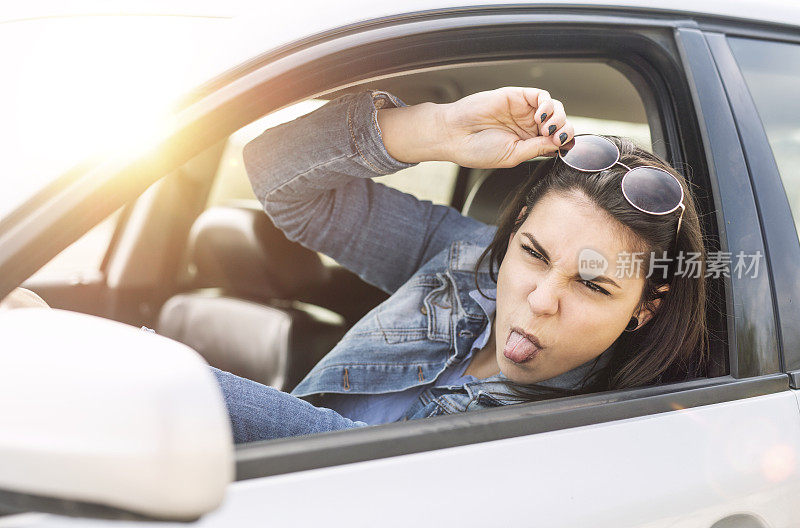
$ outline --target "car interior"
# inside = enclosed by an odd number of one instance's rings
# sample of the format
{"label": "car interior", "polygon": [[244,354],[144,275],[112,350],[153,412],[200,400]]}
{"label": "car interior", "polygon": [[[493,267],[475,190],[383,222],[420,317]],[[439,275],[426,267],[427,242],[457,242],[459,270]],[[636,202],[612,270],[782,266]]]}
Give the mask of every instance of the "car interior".
{"label": "car interior", "polygon": [[[360,82],[281,109],[251,123],[151,186],[135,201],[121,208],[46,265],[22,285],[40,295],[50,306],[93,314],[148,328],[193,347],[213,366],[289,392],[358,319],[388,296],[328,258],[293,243],[274,227],[254,196],[242,162],[242,147],[265,129],[298,117],[345,93],[371,89],[387,90],[410,105],[426,101],[446,103],[476,92],[504,86],[533,86],[544,88],[564,103],[577,132],[626,136],[659,155],[667,157],[659,114],[645,85],[621,65],[603,60],[526,59],[453,65]],[[460,167],[448,162],[426,162],[394,174],[374,179],[421,198],[449,206],[485,223],[494,223],[506,197],[523,182],[540,160],[532,160],[509,169],[480,170]],[[712,339],[712,360],[707,377],[723,376],[728,372],[724,340]],[[712,335],[724,336],[725,318],[713,301],[708,309]],[[705,214],[714,209],[709,197],[699,195],[698,205]],[[715,234],[713,214],[706,214],[704,228],[709,235]],[[721,285],[710,297],[722,298]]]}

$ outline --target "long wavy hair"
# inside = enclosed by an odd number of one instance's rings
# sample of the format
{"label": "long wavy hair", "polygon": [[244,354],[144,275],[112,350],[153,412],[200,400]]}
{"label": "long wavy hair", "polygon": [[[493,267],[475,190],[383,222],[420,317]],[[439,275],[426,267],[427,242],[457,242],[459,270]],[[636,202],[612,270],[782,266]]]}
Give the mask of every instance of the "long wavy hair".
{"label": "long wavy hair", "polygon": [[[695,203],[685,178],[662,159],[640,148],[628,139],[615,136],[602,136],[616,144],[620,152],[620,162],[632,168],[646,165],[659,167],[674,175],[683,186],[685,211],[677,241],[675,237],[680,210],[664,215],[654,215],[641,212],[628,203],[621,190],[621,181],[627,169],[617,165],[604,171],[589,173],[574,170],[556,157],[542,162],[511,196],[502,209],[496,234],[477,262],[476,271],[488,257],[491,278],[496,282],[498,270],[507,251],[510,236],[520,228],[537,202],[549,192],[569,194],[578,191],[636,235],[643,251],[642,270],[649,269],[649,256],[654,255],[661,259],[665,251],[668,262],[667,273],[652,273],[646,278],[637,309],[644,306],[654,311],[653,317],[643,326],[632,332],[623,332],[605,352],[612,355],[604,368],[596,369],[599,354],[592,367],[574,389],[508,382],[509,396],[522,401],[534,401],[600,391],[623,389],[684,380],[707,375],[709,342],[706,318],[705,248]],[[682,252],[683,256],[693,253],[699,254],[699,273],[676,273],[677,257]],[[666,293],[659,292],[658,288],[666,284],[670,286]],[[661,299],[658,309],[652,304],[655,299]]]}

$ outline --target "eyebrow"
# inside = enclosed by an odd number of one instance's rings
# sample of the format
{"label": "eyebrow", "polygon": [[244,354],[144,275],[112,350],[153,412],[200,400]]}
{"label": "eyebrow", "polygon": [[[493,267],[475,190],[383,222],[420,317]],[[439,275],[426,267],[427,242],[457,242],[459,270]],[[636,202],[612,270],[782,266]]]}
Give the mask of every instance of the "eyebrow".
{"label": "eyebrow", "polygon": [[[532,234],[525,232],[520,233],[527,238],[534,247],[548,262],[550,258],[547,252],[539,243]],[[609,284],[621,289],[623,289],[612,279],[605,275],[600,275],[590,280],[593,282]],[[572,278],[582,278],[578,272]]]}

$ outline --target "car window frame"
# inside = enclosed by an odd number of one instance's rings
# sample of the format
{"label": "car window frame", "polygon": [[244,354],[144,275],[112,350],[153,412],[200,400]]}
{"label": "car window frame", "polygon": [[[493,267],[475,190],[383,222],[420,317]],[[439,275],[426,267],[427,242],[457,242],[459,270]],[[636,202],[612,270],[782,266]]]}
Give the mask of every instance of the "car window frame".
{"label": "car window frame", "polygon": [[[680,400],[683,408],[707,404],[780,391],[788,389],[788,378],[772,369],[772,365],[758,365],[749,371],[746,380],[730,375],[632,390],[605,393],[568,401],[564,399],[511,406],[507,408],[472,412],[469,417],[457,415],[430,418],[419,423],[389,424],[356,430],[262,442],[237,447],[237,480],[260,477],[436,449],[571,427],[657,413],[676,408],[659,410],[659,405]],[[672,157],[680,159],[686,144],[677,140],[682,125],[665,126],[665,136],[673,140],[667,144]],[[538,415],[537,422],[544,416],[552,417],[553,421],[538,430],[526,416],[530,413]],[[690,50],[710,61],[707,46]],[[720,225],[719,234],[723,240],[727,235],[724,225]],[[715,162],[714,152],[704,151],[710,161]],[[729,310],[728,321],[735,324],[733,311]],[[687,50],[684,45],[682,58],[686,59]],[[564,420],[567,412],[574,420]],[[726,298],[732,308],[732,295]],[[684,20],[674,26],[686,26]],[[731,286],[730,280],[726,280],[726,286]],[[500,413],[507,413],[502,420]],[[704,115],[698,108],[698,116]],[[743,368],[737,374],[745,373]]]}
{"label": "car window frame", "polygon": [[800,260],[800,241],[791,209],[768,137],[745,79],[728,42],[729,38],[747,38],[756,40],[790,43],[800,48],[800,34],[793,40],[788,40],[785,33],[772,34],[773,39],[767,39],[762,30],[758,37],[742,35],[740,31],[728,30],[731,32],[705,31],[705,37],[712,52],[719,72],[724,82],[727,95],[744,152],[765,242],[769,250],[769,264],[774,306],[778,321],[777,331],[781,354],[781,369],[790,374],[790,383],[793,388],[800,388],[800,327],[796,326],[800,318],[800,283],[796,279],[797,264]]}
{"label": "car window frame", "polygon": [[[754,195],[742,148],[726,93],[703,32],[696,28],[676,28],[676,34],[695,102],[696,118],[700,128],[707,157],[713,196],[719,216],[720,230],[719,250],[735,256],[740,250],[750,255],[760,251],[764,257],[763,268],[769,268],[769,255],[766,251]],[[773,293],[769,272],[754,277],[737,277],[732,273],[726,278],[725,299],[729,324],[730,374],[737,378],[761,375],[780,371],[780,356],[777,335],[777,320],[773,305]]]}

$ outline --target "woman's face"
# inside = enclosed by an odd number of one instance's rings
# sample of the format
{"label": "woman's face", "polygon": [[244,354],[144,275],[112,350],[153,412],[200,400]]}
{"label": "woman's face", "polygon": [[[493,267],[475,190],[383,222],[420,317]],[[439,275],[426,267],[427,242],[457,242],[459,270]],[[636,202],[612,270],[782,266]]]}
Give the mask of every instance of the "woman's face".
{"label": "woman's face", "polygon": [[[631,242],[635,240],[633,233],[591,202],[580,191],[571,194],[548,193],[537,202],[519,230],[511,235],[509,245],[498,272],[495,329],[495,353],[499,368],[510,380],[520,383],[537,383],[570,370],[600,355],[618,338],[636,311],[644,285],[646,269],[635,275],[627,268],[624,273],[617,273],[617,255],[637,251]],[[596,252],[609,264],[605,272],[595,278],[598,268],[589,266],[590,262],[603,262]],[[641,326],[652,314],[643,311],[639,318]],[[538,339],[541,348],[535,345],[532,339]]]}

